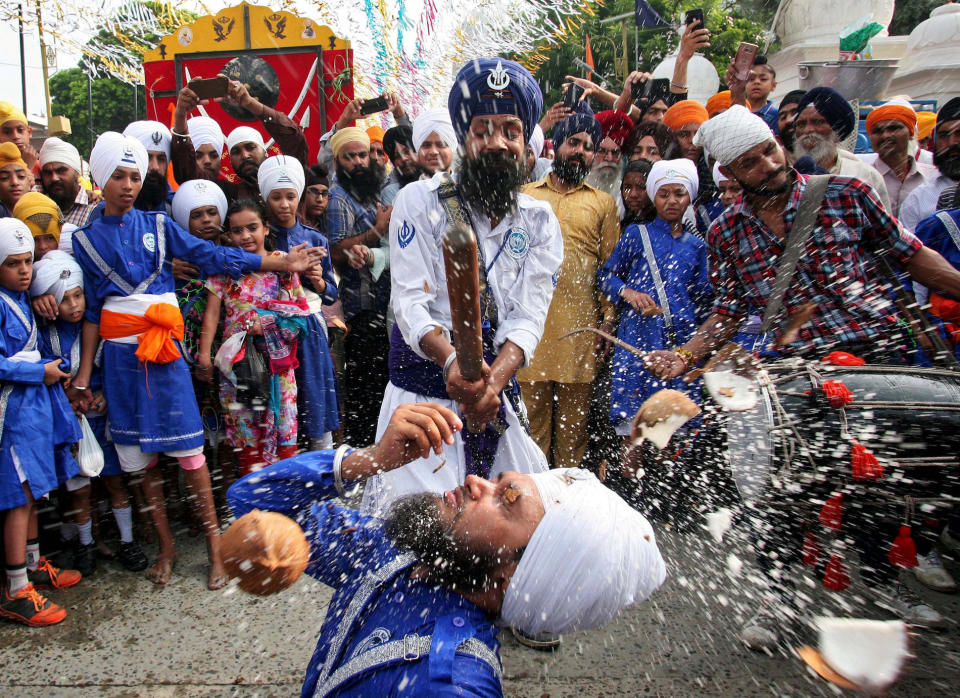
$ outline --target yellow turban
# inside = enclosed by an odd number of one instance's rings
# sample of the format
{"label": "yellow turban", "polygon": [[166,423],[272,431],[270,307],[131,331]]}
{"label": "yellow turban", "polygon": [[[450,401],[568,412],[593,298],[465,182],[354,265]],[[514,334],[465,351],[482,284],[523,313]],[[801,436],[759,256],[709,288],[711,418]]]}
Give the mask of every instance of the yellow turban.
{"label": "yellow turban", "polygon": [[366,133],[369,137],[371,143],[376,142],[380,142],[382,145],[385,134],[385,130],[377,124],[366,129]]}
{"label": "yellow turban", "polygon": [[347,145],[351,143],[360,143],[369,149],[370,143],[370,138],[364,131],[357,127],[347,127],[338,130],[330,139],[330,146],[336,159],[339,155],[341,150]]}
{"label": "yellow turban", "polygon": [[22,196],[16,204],[12,213],[14,217],[26,223],[33,236],[53,235],[59,244],[61,230],[61,211],[55,202],[46,196],[38,192],[28,192]]}
{"label": "yellow turban", "polygon": [[20,165],[24,170],[28,169],[22,158],[20,151],[17,145],[11,142],[8,142],[0,144],[0,168],[15,164]]}
{"label": "yellow turban", "polygon": [[694,123],[701,125],[710,118],[705,107],[698,102],[691,100],[682,100],[669,108],[665,114],[663,120],[663,124],[675,132],[687,124]]}
{"label": "yellow turban", "polygon": [[27,118],[23,111],[16,107],[12,103],[5,101],[0,101],[0,126],[10,121],[19,121],[25,124],[29,124]]}
{"label": "yellow turban", "polygon": [[731,94],[730,90],[726,90],[713,95],[706,101],[706,110],[709,116],[712,117],[730,108],[731,104]]}
{"label": "yellow turban", "polygon": [[936,124],[937,116],[936,112],[920,111],[916,113],[917,119],[917,136],[919,140],[923,140],[929,137],[932,133]]}

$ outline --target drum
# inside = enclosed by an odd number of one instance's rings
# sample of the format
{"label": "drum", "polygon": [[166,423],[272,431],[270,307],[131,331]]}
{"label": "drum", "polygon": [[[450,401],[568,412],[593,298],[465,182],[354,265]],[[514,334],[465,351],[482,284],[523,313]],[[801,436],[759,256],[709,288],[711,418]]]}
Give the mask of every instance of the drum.
{"label": "drum", "polygon": [[[751,411],[729,414],[726,421],[726,448],[733,477],[742,498],[747,501],[785,492],[833,492],[839,484],[852,483],[851,448],[854,439],[872,452],[885,470],[880,480],[859,483],[880,497],[938,497],[950,490],[956,491],[960,468],[960,372],[941,369],[877,365],[835,366],[812,362],[794,362],[769,365],[758,379],[759,400]],[[852,394],[853,401],[840,408],[832,406],[822,388],[824,381],[841,381]]]}

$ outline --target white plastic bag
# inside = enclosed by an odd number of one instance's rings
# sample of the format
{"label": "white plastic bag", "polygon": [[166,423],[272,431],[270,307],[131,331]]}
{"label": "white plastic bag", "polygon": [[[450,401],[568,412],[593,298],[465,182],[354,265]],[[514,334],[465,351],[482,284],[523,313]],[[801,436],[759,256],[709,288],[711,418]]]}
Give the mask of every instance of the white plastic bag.
{"label": "white plastic bag", "polygon": [[247,334],[246,331],[240,331],[233,335],[222,343],[215,356],[214,361],[216,368],[236,386],[236,379],[232,367],[236,356],[243,348],[245,339]]}
{"label": "white plastic bag", "polygon": [[83,475],[89,477],[97,477],[104,467],[104,459],[102,450],[85,415],[81,415],[79,419],[82,435],[78,445],[77,460]]}

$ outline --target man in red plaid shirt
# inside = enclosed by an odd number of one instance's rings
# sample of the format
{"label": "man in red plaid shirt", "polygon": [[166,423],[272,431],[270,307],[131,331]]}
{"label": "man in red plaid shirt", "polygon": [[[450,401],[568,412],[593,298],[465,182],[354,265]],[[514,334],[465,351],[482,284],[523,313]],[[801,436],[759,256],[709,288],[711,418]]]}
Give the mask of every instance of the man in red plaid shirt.
{"label": "man in red plaid shirt", "polygon": [[[819,212],[771,330],[783,353],[817,359],[834,350],[846,350],[874,363],[895,363],[901,351],[896,314],[885,285],[878,281],[877,256],[884,255],[915,280],[947,296],[960,299],[960,274],[938,253],[926,247],[887,213],[872,188],[858,179],[830,175]],[[720,162],[720,172],[741,184],[744,195],[714,222],[708,233],[709,261],[717,295],[712,314],[686,344],[675,349],[653,352],[647,361],[650,372],[663,380],[678,377],[734,336],[749,312],[763,313],[772,292],[780,258],[785,249],[808,178],[787,166],[783,150],[764,121],[741,106],[735,106],[702,125],[695,140]],[[790,617],[797,618],[797,598],[786,566],[795,558],[801,536],[795,518],[774,506],[765,512],[762,525],[755,532],[760,567],[767,571],[772,590],[780,597],[766,604],[745,626],[740,638],[753,649],[774,649]],[[943,617],[898,582],[896,570],[887,562],[886,549],[893,537],[885,535],[887,520],[866,523],[854,536],[862,567],[861,576],[877,603],[914,625],[942,625]]]}

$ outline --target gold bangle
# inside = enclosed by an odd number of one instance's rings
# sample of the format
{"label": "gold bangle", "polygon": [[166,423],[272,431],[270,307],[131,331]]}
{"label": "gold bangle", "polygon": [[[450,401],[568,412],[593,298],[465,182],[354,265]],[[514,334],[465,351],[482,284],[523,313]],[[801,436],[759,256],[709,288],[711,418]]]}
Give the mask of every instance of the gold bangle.
{"label": "gold bangle", "polygon": [[687,368],[691,368],[696,364],[696,360],[692,352],[688,350],[681,347],[678,347],[673,350],[686,364]]}

